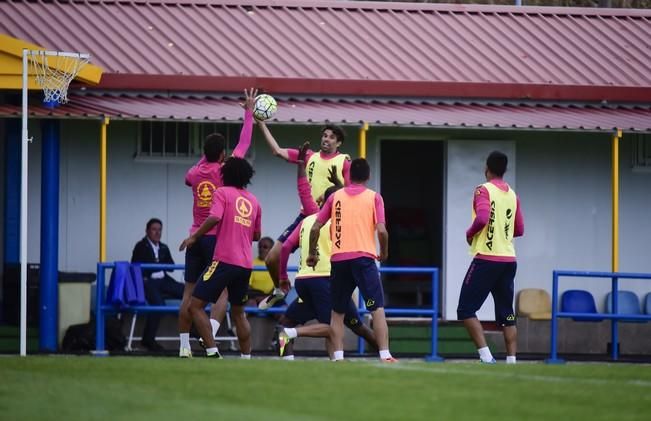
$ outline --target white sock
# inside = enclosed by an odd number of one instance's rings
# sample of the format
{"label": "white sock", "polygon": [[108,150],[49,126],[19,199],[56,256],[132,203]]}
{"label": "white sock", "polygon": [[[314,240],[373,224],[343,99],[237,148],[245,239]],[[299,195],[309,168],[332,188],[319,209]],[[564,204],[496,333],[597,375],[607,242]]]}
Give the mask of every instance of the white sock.
{"label": "white sock", "polygon": [[188,334],[190,333],[180,333],[179,338],[180,336],[180,348],[191,348],[189,340],[190,335]]}
{"label": "white sock", "polygon": [[274,288],[272,295],[285,295],[284,291],[279,287],[278,288]]}
{"label": "white sock", "polygon": [[380,359],[387,359],[392,358],[390,351],[387,349],[385,350],[380,350],[379,353]]}
{"label": "white sock", "polygon": [[284,331],[290,339],[296,338],[298,336],[296,328],[284,328]]}
{"label": "white sock", "polygon": [[213,337],[217,337],[217,333],[219,329],[220,325],[220,324],[218,321],[214,319],[210,319],[210,322],[212,330]]}
{"label": "white sock", "polygon": [[251,354],[241,354],[240,358],[243,359],[250,360],[251,358]]}
{"label": "white sock", "polygon": [[516,356],[507,356],[506,359],[506,363],[509,364],[516,364]]}
{"label": "white sock", "polygon": [[283,360],[294,361],[294,355],[287,355],[282,357]]}
{"label": "white sock", "polygon": [[344,351],[342,350],[338,350],[333,352],[333,361],[343,360],[344,358]]}
{"label": "white sock", "polygon": [[477,349],[481,360],[485,362],[489,362],[493,360],[493,357],[488,346]]}
{"label": "white sock", "polygon": [[213,348],[208,348],[206,349],[206,353],[207,355],[211,355],[216,353],[218,352],[218,348],[216,347],[211,347]]}

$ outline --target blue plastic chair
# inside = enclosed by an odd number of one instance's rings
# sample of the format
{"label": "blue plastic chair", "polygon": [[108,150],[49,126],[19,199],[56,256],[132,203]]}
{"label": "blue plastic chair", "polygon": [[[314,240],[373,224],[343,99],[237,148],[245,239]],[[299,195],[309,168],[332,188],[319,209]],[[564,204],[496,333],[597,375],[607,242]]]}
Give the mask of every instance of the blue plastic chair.
{"label": "blue plastic chair", "polygon": [[[618,314],[629,314],[638,315],[642,314],[638,297],[634,292],[625,290],[618,290]],[[606,295],[605,302],[606,312],[613,313],[612,293],[610,292]],[[622,319],[619,321],[636,322],[647,322],[644,320],[640,320]]]}
{"label": "blue plastic chair", "polygon": [[[561,312],[584,313],[590,313],[597,314],[596,304],[594,299],[590,292],[583,290],[566,290],[561,297]],[[592,319],[584,318],[579,316],[571,318],[576,321],[600,321],[604,319]]]}
{"label": "blue plastic chair", "polygon": [[[618,313],[623,314],[641,314],[640,304],[637,296],[634,292],[625,290],[619,290],[618,293]],[[606,296],[606,311],[611,314],[613,305],[611,291]]]}
{"label": "blue plastic chair", "polygon": [[646,294],[644,301],[645,312],[647,315],[651,315],[651,292],[650,292]]}

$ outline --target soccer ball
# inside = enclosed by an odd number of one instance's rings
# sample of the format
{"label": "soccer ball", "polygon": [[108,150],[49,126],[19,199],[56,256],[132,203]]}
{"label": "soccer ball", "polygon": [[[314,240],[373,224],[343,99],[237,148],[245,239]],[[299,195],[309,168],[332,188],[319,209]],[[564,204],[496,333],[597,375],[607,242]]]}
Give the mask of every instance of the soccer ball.
{"label": "soccer ball", "polygon": [[253,113],[254,117],[259,120],[266,120],[270,118],[274,115],[277,110],[277,103],[275,99],[271,96],[267,94],[260,94],[255,99],[255,103]]}

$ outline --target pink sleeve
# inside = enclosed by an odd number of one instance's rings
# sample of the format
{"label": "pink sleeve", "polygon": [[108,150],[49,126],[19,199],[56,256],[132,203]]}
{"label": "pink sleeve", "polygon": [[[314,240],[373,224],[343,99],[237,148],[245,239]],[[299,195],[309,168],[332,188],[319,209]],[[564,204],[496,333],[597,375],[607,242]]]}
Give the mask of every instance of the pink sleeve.
{"label": "pink sleeve", "polygon": [[345,159],[343,167],[342,172],[344,179],[344,186],[346,186],[350,185],[350,169],[351,163],[350,159]]}
{"label": "pink sleeve", "polygon": [[385,213],[384,204],[382,196],[378,193],[376,193],[375,198],[375,204],[376,224],[380,223],[385,224]]}
{"label": "pink sleeve", "polygon": [[466,238],[470,238],[472,237],[482,230],[488,221],[490,213],[490,200],[488,191],[484,186],[480,186],[475,189],[475,192],[473,202],[473,206],[476,216],[471,225],[466,232]]}
{"label": "pink sleeve", "polygon": [[262,210],[260,205],[258,203],[258,211],[256,217],[256,219],[254,225],[254,235],[257,234],[261,234],[261,218]]}
{"label": "pink sleeve", "polygon": [[322,224],[324,224],[330,219],[332,210],[333,201],[335,194],[331,194],[325,203],[321,210],[319,212],[317,216],[317,221]]}
{"label": "pink sleeve", "polygon": [[[296,163],[297,161],[298,153],[298,149],[291,148],[287,148],[286,151],[288,155],[288,162],[292,163]],[[309,160],[309,150],[306,156],[306,162],[308,158]]]}
{"label": "pink sleeve", "polygon": [[297,225],[297,226],[287,238],[283,243],[281,250],[280,262],[279,267],[279,279],[284,280],[288,279],[287,268],[287,263],[290,255],[293,249],[299,245],[299,239],[300,231],[303,223]]}
{"label": "pink sleeve", "polygon": [[242,127],[239,140],[237,145],[235,149],[231,155],[238,158],[244,158],[249,148],[251,143],[253,123],[253,115],[251,111],[245,110],[244,122]]}
{"label": "pink sleeve", "polygon": [[515,220],[514,233],[514,237],[519,237],[524,235],[524,227],[523,214],[521,210],[520,200],[518,196],[517,201]]}
{"label": "pink sleeve", "polygon": [[298,192],[302,208],[303,208],[303,215],[308,216],[316,213],[320,210],[317,204],[314,200],[311,194],[311,187],[305,175],[297,179],[297,184]]}
{"label": "pink sleeve", "polygon": [[192,186],[192,180],[200,165],[206,162],[207,162],[205,156],[202,156],[200,160],[193,166],[187,171],[185,178],[185,184],[189,186]]}
{"label": "pink sleeve", "polygon": [[192,176],[194,171],[193,171],[195,167],[193,165],[193,167],[189,169],[185,176],[185,184],[188,186],[192,186]]}
{"label": "pink sleeve", "polygon": [[225,205],[225,198],[222,189],[217,189],[215,194],[213,200],[212,206],[210,211],[210,215],[220,220],[220,222],[223,217]]}

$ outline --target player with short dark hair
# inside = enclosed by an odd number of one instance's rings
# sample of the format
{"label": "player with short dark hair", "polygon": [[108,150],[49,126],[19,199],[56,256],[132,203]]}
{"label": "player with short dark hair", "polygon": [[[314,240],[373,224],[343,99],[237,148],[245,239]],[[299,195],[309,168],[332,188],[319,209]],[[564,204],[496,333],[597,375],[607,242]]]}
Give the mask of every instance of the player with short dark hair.
{"label": "player with short dark hair", "polygon": [[[289,344],[295,337],[326,337],[326,346],[329,356],[333,359],[333,350],[329,336],[332,305],[330,293],[330,251],[332,246],[329,234],[330,222],[326,223],[321,229],[323,233],[319,241],[319,252],[322,258],[314,269],[307,266],[310,230],[315,221],[319,207],[310,194],[310,186],[307,180],[304,161],[309,144],[307,142],[300,148],[297,160],[297,187],[304,213],[308,215],[292,232],[282,245],[279,278],[283,282],[289,279],[287,273],[287,262],[290,254],[297,246],[300,251],[299,269],[295,281],[295,287],[299,297],[291,303],[279,321],[283,328],[279,334],[279,348],[281,357],[293,360],[293,353]],[[377,347],[373,332],[363,324],[353,300],[349,298],[344,320],[345,325],[358,335],[364,337],[373,347]],[[331,170],[331,181],[335,184],[324,191],[324,201],[343,186],[336,176],[336,172]],[[309,320],[317,319],[318,323],[305,325]]]}
{"label": "player with short dark hair", "polygon": [[[354,289],[358,287],[368,310],[373,314],[373,330],[378,346],[381,362],[396,362],[389,350],[388,328],[384,311],[384,294],[375,260],[385,261],[388,257],[388,233],[385,226],[384,203],[381,195],[366,187],[366,183],[370,176],[370,167],[365,159],[359,158],[351,161],[351,185],[339,190],[330,196],[320,211],[310,231],[309,255],[306,261],[308,266],[316,268],[320,260],[318,246],[322,227],[330,220],[330,234],[332,246],[331,255],[331,292],[332,302],[331,325],[331,339],[334,347],[333,360],[344,360],[343,350],[344,315]],[[380,253],[378,257],[375,239],[376,231],[380,246]]]}
{"label": "player with short dark hair", "polygon": [[207,356],[221,358],[212,333],[208,317],[203,309],[208,302],[215,302],[224,290],[228,290],[228,299],[230,303],[242,358],[249,359],[251,355],[250,326],[244,311],[244,306],[247,300],[248,285],[252,267],[252,259],[251,244],[261,238],[261,209],[256,197],[245,189],[254,173],[253,168],[244,158],[230,157],[224,163],[221,169],[224,186],[218,189],[215,195],[210,213],[199,229],[181,243],[180,250],[190,247],[203,235],[216,226],[219,240],[215,248],[212,262],[203,272],[193,291],[189,306],[193,321],[205,344]]}
{"label": "player with short dark hair", "polygon": [[[315,201],[320,202],[325,191],[332,183],[328,180],[330,168],[335,165],[337,178],[344,180],[344,184],[349,184],[350,156],[339,153],[339,147],[343,144],[345,136],[343,130],[336,125],[328,124],[321,129],[321,136],[320,149],[318,153],[308,150],[306,158],[306,171],[312,197]],[[259,304],[259,308],[264,309],[271,307],[282,300],[291,287],[286,281],[281,284],[278,278],[280,255],[282,244],[306,215],[302,209],[299,214],[277,239],[272,249],[267,256],[265,262],[275,286],[273,293]],[[257,121],[267,143],[271,148],[273,155],[280,157],[291,163],[296,163],[299,150],[291,148],[281,148],[263,121]]]}
{"label": "player with short dark hair", "polygon": [[466,237],[473,259],[466,274],[461,288],[457,312],[458,319],[462,320],[478,350],[481,363],[496,363],[486,342],[482,326],[476,316],[477,312],[490,293],[493,297],[495,304],[495,319],[502,328],[507,352],[506,363],[516,363],[517,332],[516,327],[516,318],[513,310],[514,282],[517,266],[513,238],[524,235],[524,223],[519,199],[514,191],[502,178],[507,169],[508,157],[500,151],[494,151],[487,157],[485,171],[486,182],[475,189],[473,203],[473,222],[466,232]]}
{"label": "player with short dark hair", "polygon": [[[185,177],[185,183],[192,189],[193,199],[193,221],[189,234],[196,232],[209,215],[215,193],[223,184],[221,169],[224,161],[226,140],[221,133],[212,133],[205,138],[203,147],[204,155],[199,162],[188,170]],[[186,358],[192,355],[189,341],[192,318],[189,312],[189,304],[191,295],[197,280],[202,272],[211,262],[216,242],[217,227],[214,227],[198,239],[196,243],[187,248],[185,255],[185,286],[179,314],[178,324],[180,341],[179,356]],[[244,91],[245,96],[244,109],[244,120],[238,143],[234,150],[232,155],[236,157],[244,157],[251,143],[253,123],[253,109],[257,90],[252,88]],[[210,322],[215,336],[225,315],[227,304],[227,298],[225,293],[211,309],[211,318]]]}

